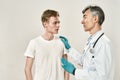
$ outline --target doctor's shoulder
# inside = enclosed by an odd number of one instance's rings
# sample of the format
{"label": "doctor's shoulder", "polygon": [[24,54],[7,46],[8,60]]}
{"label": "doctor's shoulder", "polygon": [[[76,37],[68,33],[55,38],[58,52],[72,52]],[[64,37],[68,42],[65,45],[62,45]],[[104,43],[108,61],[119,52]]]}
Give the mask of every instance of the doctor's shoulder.
{"label": "doctor's shoulder", "polygon": [[101,49],[105,49],[106,47],[110,47],[111,46],[111,42],[109,38],[107,36],[103,35],[99,40],[98,43],[97,43],[95,48],[97,51]]}
{"label": "doctor's shoulder", "polygon": [[111,41],[105,34],[102,39],[103,44],[110,45],[111,45]]}
{"label": "doctor's shoulder", "polygon": [[103,35],[103,38],[102,36],[100,40],[99,40],[97,45],[100,50],[102,47],[102,49],[106,49],[111,48],[111,42],[109,38],[105,35]]}

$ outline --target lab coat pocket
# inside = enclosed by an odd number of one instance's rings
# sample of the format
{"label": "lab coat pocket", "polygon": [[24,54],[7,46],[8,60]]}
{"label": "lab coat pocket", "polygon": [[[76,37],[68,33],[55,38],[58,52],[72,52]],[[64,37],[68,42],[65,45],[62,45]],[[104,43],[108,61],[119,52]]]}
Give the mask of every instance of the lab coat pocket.
{"label": "lab coat pocket", "polygon": [[89,51],[88,54],[89,61],[88,68],[89,71],[96,71],[95,65],[95,61],[94,54]]}

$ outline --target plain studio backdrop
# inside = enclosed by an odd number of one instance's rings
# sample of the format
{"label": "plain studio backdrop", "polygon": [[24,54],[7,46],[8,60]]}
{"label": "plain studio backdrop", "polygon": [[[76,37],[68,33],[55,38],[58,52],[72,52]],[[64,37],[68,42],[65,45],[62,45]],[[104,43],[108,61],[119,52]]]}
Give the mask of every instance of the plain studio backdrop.
{"label": "plain studio backdrop", "polygon": [[[105,32],[105,34],[109,37],[112,42],[114,51],[115,61],[115,76],[114,80],[120,80],[120,48],[120,30],[120,21],[119,23],[120,15],[120,8],[119,10],[120,1],[118,0],[0,0],[0,80],[25,80],[24,69],[25,60],[24,53],[28,44],[29,41],[34,38],[38,36],[42,33],[43,29],[40,19],[40,16],[44,10],[48,9],[52,9],[56,10],[60,13],[60,17],[61,25],[59,33],[62,35],[66,36],[69,40],[72,46],[76,48],[79,52],[82,52],[83,48],[88,36],[89,36],[88,33],[84,32],[84,30],[82,24],[80,23],[82,19],[82,14],[81,12],[86,5],[95,4],[101,6],[105,13],[106,17],[105,21],[102,27]],[[71,76],[71,80],[75,80],[73,76]]]}

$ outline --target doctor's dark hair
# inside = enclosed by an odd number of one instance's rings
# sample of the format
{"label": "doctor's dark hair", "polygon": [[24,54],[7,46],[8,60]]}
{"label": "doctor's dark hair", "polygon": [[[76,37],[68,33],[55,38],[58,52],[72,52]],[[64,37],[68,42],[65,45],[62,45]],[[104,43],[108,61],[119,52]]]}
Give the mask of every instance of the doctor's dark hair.
{"label": "doctor's dark hair", "polygon": [[49,10],[45,10],[42,15],[41,18],[42,23],[48,21],[50,17],[58,17],[59,15],[59,13],[57,11],[48,9]]}
{"label": "doctor's dark hair", "polygon": [[105,15],[102,9],[98,6],[94,6],[90,5],[91,6],[87,6],[82,12],[83,14],[88,10],[90,10],[91,11],[93,16],[98,16],[99,19],[98,24],[101,25],[103,24],[101,23],[103,23],[105,19]]}

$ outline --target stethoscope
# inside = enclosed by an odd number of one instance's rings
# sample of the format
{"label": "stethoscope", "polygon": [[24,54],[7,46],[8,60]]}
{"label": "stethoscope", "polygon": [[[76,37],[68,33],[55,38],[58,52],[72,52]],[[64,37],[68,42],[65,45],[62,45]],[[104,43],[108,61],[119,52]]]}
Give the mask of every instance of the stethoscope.
{"label": "stethoscope", "polygon": [[[105,34],[103,32],[96,40],[94,43],[95,44],[89,44],[91,45],[87,46],[86,47],[83,51],[83,56],[81,57],[81,61],[83,61],[87,54],[87,50],[88,51],[93,55],[90,56],[92,61],[94,58],[95,53],[94,55],[94,49],[96,45],[96,44],[100,38]],[[82,64],[83,64],[83,63],[82,62]]]}
{"label": "stethoscope", "polygon": [[[94,54],[94,49],[96,45],[96,44],[100,38],[105,34],[103,32],[97,39],[94,43],[92,47],[90,47],[89,52],[92,54]],[[91,57],[94,58],[94,55]]]}

